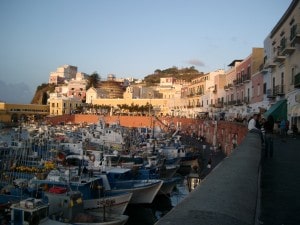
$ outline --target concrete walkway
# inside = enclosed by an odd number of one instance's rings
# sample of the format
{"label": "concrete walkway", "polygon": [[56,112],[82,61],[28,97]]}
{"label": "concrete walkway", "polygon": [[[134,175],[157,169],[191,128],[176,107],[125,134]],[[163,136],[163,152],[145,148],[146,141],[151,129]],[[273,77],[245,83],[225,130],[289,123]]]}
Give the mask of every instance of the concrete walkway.
{"label": "concrete walkway", "polygon": [[258,224],[271,225],[300,225],[300,136],[295,137],[297,138],[288,137],[284,143],[278,136],[274,140],[274,153],[273,158],[262,159],[261,180],[261,199],[260,197],[261,204],[259,220]]}

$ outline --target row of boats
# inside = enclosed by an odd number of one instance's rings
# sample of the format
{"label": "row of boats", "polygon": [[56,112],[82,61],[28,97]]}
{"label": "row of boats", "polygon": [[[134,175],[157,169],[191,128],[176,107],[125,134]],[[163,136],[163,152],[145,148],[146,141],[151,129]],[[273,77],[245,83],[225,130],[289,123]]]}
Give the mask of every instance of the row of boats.
{"label": "row of boats", "polygon": [[128,204],[151,204],[157,194],[170,195],[172,191],[181,178],[178,174],[184,175],[185,170],[198,169],[201,154],[194,148],[183,145],[177,130],[171,135],[160,133],[154,136],[137,129],[130,129],[121,127],[116,124],[108,126],[101,120],[96,124],[82,126],[68,125],[55,126],[43,125],[26,125],[11,129],[2,129],[0,139],[0,170],[0,208],[3,221],[6,215],[11,224],[99,224],[103,225],[110,224],[114,225],[125,224],[129,217],[124,213]]}

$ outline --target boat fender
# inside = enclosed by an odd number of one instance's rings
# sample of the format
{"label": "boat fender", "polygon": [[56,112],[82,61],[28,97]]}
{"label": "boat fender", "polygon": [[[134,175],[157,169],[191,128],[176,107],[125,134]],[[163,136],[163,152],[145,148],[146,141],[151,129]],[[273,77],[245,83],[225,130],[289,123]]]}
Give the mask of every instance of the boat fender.
{"label": "boat fender", "polygon": [[89,154],[89,158],[93,163],[95,160],[95,156],[96,155],[92,154],[90,156]]}

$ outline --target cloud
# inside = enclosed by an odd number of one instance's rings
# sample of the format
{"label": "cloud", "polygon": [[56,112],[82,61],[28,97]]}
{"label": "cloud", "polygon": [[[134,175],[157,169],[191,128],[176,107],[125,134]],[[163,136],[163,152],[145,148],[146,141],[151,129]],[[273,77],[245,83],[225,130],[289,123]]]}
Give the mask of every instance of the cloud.
{"label": "cloud", "polygon": [[26,104],[30,104],[31,101],[33,97],[33,94],[29,87],[24,83],[20,83],[8,84],[1,80],[0,81],[0,101],[6,102],[7,103]]}
{"label": "cloud", "polygon": [[187,63],[191,65],[196,66],[204,67],[205,65],[201,60],[195,59],[190,59],[192,60],[188,60]]}

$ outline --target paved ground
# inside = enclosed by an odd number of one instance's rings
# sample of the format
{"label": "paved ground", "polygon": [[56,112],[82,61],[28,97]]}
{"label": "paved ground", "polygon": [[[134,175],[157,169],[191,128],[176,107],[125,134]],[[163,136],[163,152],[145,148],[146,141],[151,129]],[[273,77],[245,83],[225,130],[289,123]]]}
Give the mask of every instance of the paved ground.
{"label": "paved ground", "polygon": [[284,143],[278,136],[274,140],[274,154],[272,158],[267,158],[262,161],[261,186],[261,213],[259,218],[260,224],[269,225],[300,225],[300,137],[299,134],[296,138],[288,137]]}

